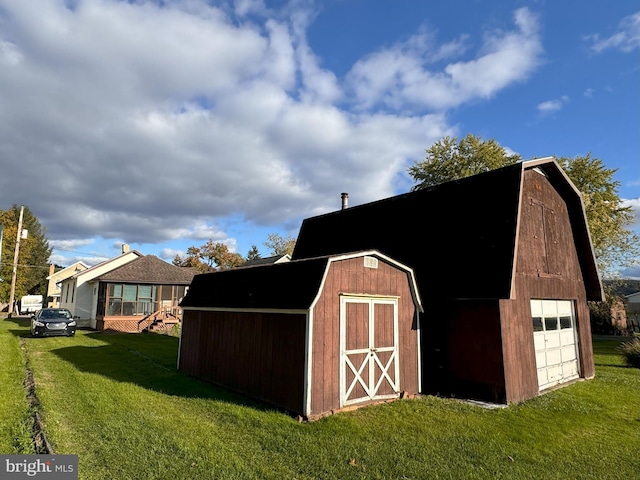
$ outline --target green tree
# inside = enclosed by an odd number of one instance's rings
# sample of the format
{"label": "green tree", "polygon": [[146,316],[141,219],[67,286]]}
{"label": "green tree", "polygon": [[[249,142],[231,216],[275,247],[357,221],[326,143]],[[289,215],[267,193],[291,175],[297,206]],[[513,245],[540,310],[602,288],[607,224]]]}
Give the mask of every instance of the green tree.
{"label": "green tree", "polygon": [[[563,157],[556,160],[581,193],[599,270],[603,276],[611,276],[616,266],[632,264],[639,253],[639,237],[629,227],[633,221],[632,209],[623,205],[618,193],[620,183],[614,180],[613,176],[617,170],[606,168],[602,161],[589,155],[572,158]],[[445,137],[426,150],[426,159],[415,163],[409,169],[409,174],[417,184],[411,190],[425,188],[448,181],[462,178],[516,163],[521,160],[520,156],[510,154],[494,140],[484,141],[479,137],[470,134],[458,142],[457,138]]]}
{"label": "green tree", "polygon": [[463,178],[513,164],[521,160],[520,156],[516,154],[510,154],[493,139],[486,141],[475,135],[469,134],[458,142],[457,137],[447,136],[433,144],[426,152],[426,159],[416,163],[409,168],[409,174],[416,183],[411,189],[415,190],[425,188],[452,180]]}
{"label": "green tree", "polygon": [[258,250],[256,245],[252,245],[245,258],[246,258],[247,261],[256,260],[261,258],[261,254]]}
{"label": "green tree", "polygon": [[264,243],[265,246],[270,249],[272,255],[283,255],[287,254],[291,255],[295,247],[296,240],[292,237],[290,235],[282,236],[276,233],[271,233],[267,235],[267,239]]}
{"label": "green tree", "polygon": [[556,160],[567,174],[582,195],[592,241],[598,264],[599,269],[603,276],[609,277],[613,275],[613,268],[617,265],[630,265],[640,253],[640,237],[627,227],[633,224],[634,215],[631,206],[623,206],[618,191],[621,182],[612,179],[617,169],[608,169],[600,159],[592,158],[590,154],[573,158],[562,157]]}
{"label": "green tree", "polygon": [[[28,231],[27,238],[21,238],[16,276],[15,301],[28,294],[40,294],[45,296],[47,292],[47,277],[49,270],[48,262],[52,250],[45,235],[45,229],[26,205],[24,206],[22,229]],[[0,222],[3,228],[2,243],[2,252],[0,260],[0,301],[7,302],[9,298],[15,248],[20,211],[21,206],[13,205],[11,209],[4,211],[0,210]]]}

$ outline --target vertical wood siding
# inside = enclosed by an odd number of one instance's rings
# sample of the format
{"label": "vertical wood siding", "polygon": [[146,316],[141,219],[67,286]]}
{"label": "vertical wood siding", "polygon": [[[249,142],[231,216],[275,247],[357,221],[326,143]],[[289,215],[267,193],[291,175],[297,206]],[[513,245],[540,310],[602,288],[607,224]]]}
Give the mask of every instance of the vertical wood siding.
{"label": "vertical wood siding", "polygon": [[423,391],[428,393],[486,400],[497,402],[505,402],[504,376],[499,313],[497,300],[461,300],[439,301],[428,301],[424,315],[428,320],[428,327],[422,329],[423,363]]}
{"label": "vertical wood siding", "polygon": [[518,402],[538,394],[538,385],[530,304],[531,299],[574,300],[579,347],[580,376],[588,378],[594,375],[590,322],[583,276],[578,259],[571,222],[565,201],[546,178],[533,170],[524,172],[524,178],[515,284],[515,300],[500,300],[500,313],[502,321],[502,341],[504,356],[505,382],[508,402]]}
{"label": "vertical wood siding", "polygon": [[[312,393],[311,414],[318,414],[339,408],[340,404],[340,294],[360,294],[398,297],[399,344],[398,349],[400,365],[400,389],[412,393],[418,393],[417,316],[406,273],[380,260],[377,269],[366,268],[362,257],[332,262],[320,297],[314,309],[313,334]],[[385,329],[380,329],[380,336],[388,335]],[[384,343],[384,337],[379,340]]]}
{"label": "vertical wood siding", "polygon": [[196,377],[298,413],[303,412],[304,364],[306,316],[297,314],[215,312],[186,310],[183,319],[180,358],[180,370]]}

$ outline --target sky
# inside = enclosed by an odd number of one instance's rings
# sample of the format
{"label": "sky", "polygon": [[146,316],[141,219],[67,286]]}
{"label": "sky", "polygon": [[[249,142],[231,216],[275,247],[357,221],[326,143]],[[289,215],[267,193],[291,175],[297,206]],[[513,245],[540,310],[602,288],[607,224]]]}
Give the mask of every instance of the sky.
{"label": "sky", "polygon": [[[263,257],[271,254],[264,244],[269,232],[296,237],[303,219],[340,208],[340,192],[348,192],[351,207],[408,191],[413,183],[406,169],[424,158],[426,149],[444,136],[476,135],[495,141],[525,159],[548,156],[573,157],[590,153],[615,170],[621,198],[636,211],[634,229],[640,231],[640,7],[636,0],[496,1],[453,0],[434,2],[400,0],[230,1],[0,0],[0,209],[26,204],[44,227],[53,251],[51,261],[64,267],[80,260],[91,265],[120,254],[122,244],[166,260],[213,239],[244,255],[256,244]],[[621,275],[640,278],[640,268],[625,268]]]}

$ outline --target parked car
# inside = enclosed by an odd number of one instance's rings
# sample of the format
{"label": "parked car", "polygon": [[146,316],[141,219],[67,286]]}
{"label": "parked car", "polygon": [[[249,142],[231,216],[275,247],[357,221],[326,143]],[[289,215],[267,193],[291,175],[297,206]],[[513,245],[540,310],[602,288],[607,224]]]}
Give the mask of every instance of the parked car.
{"label": "parked car", "polygon": [[76,332],[76,323],[70,311],[64,308],[45,308],[36,313],[31,320],[31,335],[35,337],[58,336],[73,336]]}

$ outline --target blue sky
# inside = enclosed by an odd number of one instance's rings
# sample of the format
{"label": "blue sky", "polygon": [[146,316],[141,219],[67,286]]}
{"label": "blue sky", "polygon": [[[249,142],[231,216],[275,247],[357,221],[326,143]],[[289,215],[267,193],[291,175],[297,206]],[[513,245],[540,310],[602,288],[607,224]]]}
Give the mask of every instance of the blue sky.
{"label": "blue sky", "polygon": [[[524,157],[593,155],[616,170],[620,196],[635,208],[637,231],[640,201],[640,6],[637,1],[453,1],[442,2],[341,0],[276,2],[249,0],[231,2],[62,0],[46,1],[0,0],[0,208],[27,204],[47,230],[55,262],[65,266],[79,259],[91,264],[118,255],[122,243],[170,261],[175,254],[214,238],[244,255],[254,243],[265,257],[269,253],[263,243],[270,232],[296,236],[302,219],[340,208],[340,192],[349,191],[351,206],[406,192],[412,186],[406,170],[431,144],[446,135],[461,137],[469,133],[492,139]],[[638,268],[624,270],[626,276],[640,277]]]}

